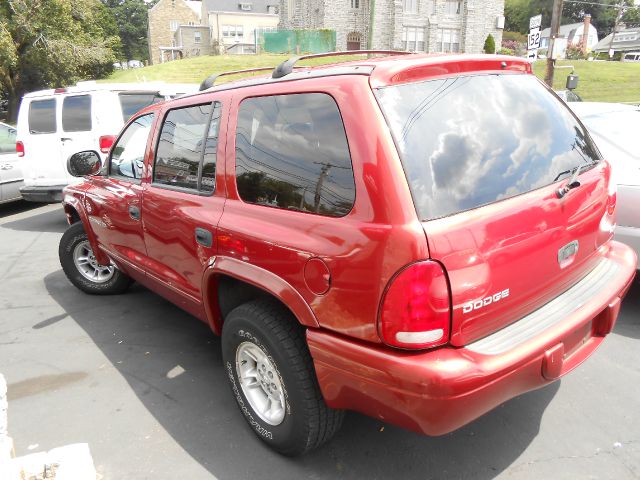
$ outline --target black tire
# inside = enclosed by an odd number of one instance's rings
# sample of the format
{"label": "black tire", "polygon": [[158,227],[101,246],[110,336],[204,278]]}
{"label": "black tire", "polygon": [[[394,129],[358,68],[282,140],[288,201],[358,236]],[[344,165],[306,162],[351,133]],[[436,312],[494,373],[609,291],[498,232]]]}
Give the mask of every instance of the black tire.
{"label": "black tire", "polygon": [[79,289],[89,294],[105,295],[118,294],[125,292],[133,281],[114,266],[113,275],[106,279],[99,279],[93,280],[84,275],[74,260],[74,253],[78,247],[87,250],[93,259],[93,253],[88,242],[88,237],[81,222],[77,222],[70,226],[64,233],[60,241],[59,248],[59,257],[61,265],[65,274],[71,283]]}
{"label": "black tire", "polygon": [[[300,455],[320,446],[331,438],[340,429],[345,411],[330,409],[322,397],[309,351],[305,339],[305,330],[289,312],[275,302],[268,300],[253,300],[234,309],[225,320],[222,335],[222,353],[226,371],[233,394],[246,420],[258,437],[273,449],[285,455],[292,456]],[[274,368],[284,394],[284,418],[277,426],[266,422],[252,405],[245,394],[238,375],[236,354],[244,348],[252,348],[251,343],[263,352]]]}

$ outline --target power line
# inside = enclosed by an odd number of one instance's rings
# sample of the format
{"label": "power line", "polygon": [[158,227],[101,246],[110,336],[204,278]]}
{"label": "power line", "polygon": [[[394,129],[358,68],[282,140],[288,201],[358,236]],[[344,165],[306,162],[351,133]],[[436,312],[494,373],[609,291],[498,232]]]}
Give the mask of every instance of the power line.
{"label": "power line", "polygon": [[565,0],[566,3],[573,3],[591,5],[608,7],[615,8],[627,8],[630,6],[626,5],[619,5],[607,3],[603,3],[591,2],[580,0]]}

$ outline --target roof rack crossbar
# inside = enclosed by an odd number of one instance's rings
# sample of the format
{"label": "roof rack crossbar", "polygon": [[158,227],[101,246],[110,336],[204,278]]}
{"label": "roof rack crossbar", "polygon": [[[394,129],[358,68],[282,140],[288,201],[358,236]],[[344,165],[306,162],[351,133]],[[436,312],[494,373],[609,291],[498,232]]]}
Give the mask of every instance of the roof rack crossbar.
{"label": "roof rack crossbar", "polygon": [[402,55],[409,54],[412,52],[389,50],[347,50],[349,51],[332,52],[328,52],[316,54],[311,54],[293,57],[281,63],[273,70],[272,77],[273,79],[281,78],[293,72],[293,68],[298,61],[311,58],[319,58],[337,56],[371,54],[394,55]]}
{"label": "roof rack crossbar", "polygon": [[258,67],[260,68],[245,69],[241,70],[229,71],[217,74],[213,74],[206,78],[200,85],[199,90],[202,91],[212,87],[217,79],[220,77],[225,76],[248,73],[266,71],[272,71],[274,67]]}

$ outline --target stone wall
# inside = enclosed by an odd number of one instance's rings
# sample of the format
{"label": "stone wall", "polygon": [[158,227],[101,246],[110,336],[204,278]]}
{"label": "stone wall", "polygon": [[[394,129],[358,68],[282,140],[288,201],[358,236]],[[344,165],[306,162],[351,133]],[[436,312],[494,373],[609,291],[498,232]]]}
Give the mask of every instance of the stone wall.
{"label": "stone wall", "polygon": [[[189,57],[212,54],[212,49],[211,45],[209,27],[207,26],[197,26],[181,25],[175,35],[176,39],[176,44],[183,47],[183,55],[185,58]],[[200,32],[200,42],[196,44],[196,32]]]}
{"label": "stone wall", "polygon": [[183,0],[160,0],[148,13],[149,24],[148,29],[149,56],[151,64],[161,63],[161,59],[159,47],[171,47],[176,32],[171,31],[170,24],[172,20],[177,20],[179,25],[187,25],[191,22],[196,25],[200,24],[200,20],[195,12],[190,8],[186,4]]}

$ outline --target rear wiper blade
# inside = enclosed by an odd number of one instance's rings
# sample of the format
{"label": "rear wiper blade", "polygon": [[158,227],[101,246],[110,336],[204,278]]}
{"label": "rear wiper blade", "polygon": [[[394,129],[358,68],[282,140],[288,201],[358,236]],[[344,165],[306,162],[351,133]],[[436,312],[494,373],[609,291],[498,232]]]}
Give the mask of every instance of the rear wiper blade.
{"label": "rear wiper blade", "polygon": [[[580,172],[583,168],[593,164],[584,164],[576,167],[574,172],[570,180],[566,183],[564,187],[559,188],[556,192],[557,198],[563,198],[570,190],[578,187],[581,185],[577,178]],[[568,173],[567,171],[562,173]]]}

